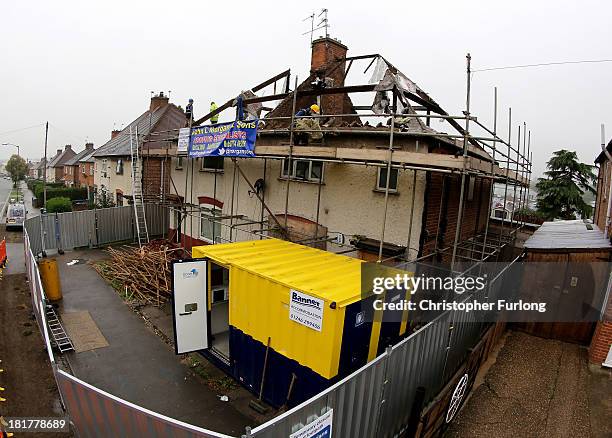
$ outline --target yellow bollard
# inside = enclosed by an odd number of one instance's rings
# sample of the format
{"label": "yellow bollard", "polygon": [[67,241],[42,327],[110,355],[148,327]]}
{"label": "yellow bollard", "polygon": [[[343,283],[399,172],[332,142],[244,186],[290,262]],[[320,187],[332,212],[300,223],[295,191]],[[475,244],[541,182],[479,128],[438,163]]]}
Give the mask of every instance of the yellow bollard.
{"label": "yellow bollard", "polygon": [[62,294],[59,273],[57,262],[55,259],[44,259],[39,262],[40,275],[45,294],[49,301],[57,301],[62,299]]}

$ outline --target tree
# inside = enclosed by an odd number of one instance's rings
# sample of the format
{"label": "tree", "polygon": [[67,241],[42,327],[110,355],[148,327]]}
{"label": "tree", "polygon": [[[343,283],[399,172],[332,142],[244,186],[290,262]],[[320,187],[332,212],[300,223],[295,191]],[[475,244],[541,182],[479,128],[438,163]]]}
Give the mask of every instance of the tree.
{"label": "tree", "polygon": [[12,155],[5,167],[7,172],[9,173],[14,184],[15,184],[19,181],[24,179],[28,172],[28,165],[24,159],[17,155]]}
{"label": "tree", "polygon": [[592,207],[585,202],[583,198],[585,192],[595,193],[596,177],[593,166],[579,162],[575,151],[561,150],[555,152],[547,164],[546,178],[539,178],[536,186],[538,191],[537,202],[537,209],[547,220],[560,219],[576,219],[576,213],[585,219],[592,215]]}
{"label": "tree", "polygon": [[57,197],[51,199],[47,201],[46,208],[47,213],[55,213],[68,212],[72,211],[72,203],[70,199],[66,197]]}

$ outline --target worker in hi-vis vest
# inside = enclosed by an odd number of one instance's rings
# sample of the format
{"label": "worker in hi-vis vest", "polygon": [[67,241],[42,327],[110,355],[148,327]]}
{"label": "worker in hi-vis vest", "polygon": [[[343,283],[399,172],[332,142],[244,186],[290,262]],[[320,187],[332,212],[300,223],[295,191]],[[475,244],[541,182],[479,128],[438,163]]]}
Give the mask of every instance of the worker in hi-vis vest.
{"label": "worker in hi-vis vest", "polygon": [[[210,120],[211,120],[211,124],[215,124],[218,123],[219,116],[217,115],[219,114],[216,114],[212,116]],[[218,107],[214,101],[212,101],[210,107],[210,112],[216,111]]]}

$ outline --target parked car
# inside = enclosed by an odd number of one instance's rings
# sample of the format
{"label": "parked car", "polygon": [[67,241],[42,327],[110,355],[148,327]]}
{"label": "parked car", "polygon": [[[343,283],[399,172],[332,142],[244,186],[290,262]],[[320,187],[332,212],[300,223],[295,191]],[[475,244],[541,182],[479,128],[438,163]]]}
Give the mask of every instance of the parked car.
{"label": "parked car", "polygon": [[6,215],[6,228],[7,230],[11,228],[23,229],[23,225],[26,218],[27,212],[25,204],[21,203],[11,203],[8,207]]}

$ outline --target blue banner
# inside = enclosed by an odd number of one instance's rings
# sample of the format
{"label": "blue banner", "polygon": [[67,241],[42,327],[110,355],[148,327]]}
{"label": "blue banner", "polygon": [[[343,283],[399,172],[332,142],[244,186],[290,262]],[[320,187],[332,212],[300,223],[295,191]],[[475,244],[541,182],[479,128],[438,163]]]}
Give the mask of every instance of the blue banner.
{"label": "blue banner", "polygon": [[258,120],[239,121],[200,126],[192,128],[189,146],[189,157],[195,158],[199,157],[216,156],[243,157],[250,157],[255,156],[254,151],[256,139]]}

